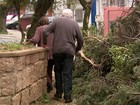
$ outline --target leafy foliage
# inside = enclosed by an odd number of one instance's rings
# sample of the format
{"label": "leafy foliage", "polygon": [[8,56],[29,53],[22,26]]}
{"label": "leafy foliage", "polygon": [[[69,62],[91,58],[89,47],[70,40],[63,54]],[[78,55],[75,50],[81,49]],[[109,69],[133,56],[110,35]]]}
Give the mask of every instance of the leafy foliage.
{"label": "leafy foliage", "polygon": [[[139,105],[140,103],[140,50],[140,42],[139,37],[135,38],[135,40],[132,39],[136,36],[134,34],[130,33],[131,35],[128,36],[125,34],[129,38],[123,37],[118,35],[117,32],[113,32],[115,33],[110,33],[109,37],[107,40],[102,37],[91,35],[87,37],[85,37],[85,42],[83,50],[84,53],[90,60],[95,62],[95,63],[100,65],[98,68],[94,67],[90,64],[85,61],[81,58],[76,56],[75,65],[73,76],[74,80],[73,85],[74,85],[73,92],[74,96],[77,100],[77,105]],[[139,31],[137,27],[135,31],[135,33]],[[128,28],[124,29],[124,33],[127,29]],[[103,71],[106,74],[102,75]],[[131,36],[132,40],[130,38],[129,36]],[[125,21],[122,22],[128,21],[129,20]]]}
{"label": "leafy foliage", "polygon": [[133,54],[130,50],[125,47],[118,46],[114,46],[114,45],[110,48],[109,52],[111,53],[113,61],[113,65],[112,68],[113,72],[119,72],[117,73],[122,72],[124,74],[132,73],[131,72],[132,68],[129,68],[131,64],[131,60],[132,60],[134,55]]}
{"label": "leafy foliage", "polygon": [[47,94],[45,94],[36,101],[31,103],[30,105],[44,105],[45,103],[45,105],[49,103],[50,101],[50,100]]}
{"label": "leafy foliage", "polygon": [[[77,105],[136,105],[140,104],[139,99],[139,95],[135,95],[135,94],[139,94],[140,90],[139,84],[140,78],[139,49],[139,42],[135,42],[121,46],[115,45],[111,45],[111,46],[107,44],[108,45],[102,49],[106,49],[103,52],[98,41],[97,40],[95,44],[94,41],[96,40],[91,40],[91,38],[87,40],[87,44],[84,47],[84,53],[91,59],[95,60],[95,62],[101,63],[101,57],[102,59],[107,52],[112,58],[112,63],[110,72],[103,76],[100,75],[101,73],[100,69],[96,69],[79,57],[76,58],[75,63],[75,67],[73,75],[74,80],[73,85],[74,85],[73,92],[74,96],[77,100]],[[102,65],[105,66],[105,63]],[[95,46],[96,50],[94,48]]]}

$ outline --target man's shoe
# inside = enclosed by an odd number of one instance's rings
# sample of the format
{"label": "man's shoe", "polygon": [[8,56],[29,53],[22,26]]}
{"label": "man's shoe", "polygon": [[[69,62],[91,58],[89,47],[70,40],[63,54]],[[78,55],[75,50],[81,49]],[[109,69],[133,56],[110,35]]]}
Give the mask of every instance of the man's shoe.
{"label": "man's shoe", "polygon": [[62,94],[54,94],[54,99],[59,101],[60,100],[62,99]]}
{"label": "man's shoe", "polygon": [[71,98],[66,98],[65,101],[65,103],[69,103],[73,101],[72,100]]}
{"label": "man's shoe", "polygon": [[53,91],[53,87],[51,83],[47,83],[47,92],[50,93],[51,91],[52,89]]}
{"label": "man's shoe", "polygon": [[47,90],[48,94],[49,93],[53,90],[53,87],[48,87]]}

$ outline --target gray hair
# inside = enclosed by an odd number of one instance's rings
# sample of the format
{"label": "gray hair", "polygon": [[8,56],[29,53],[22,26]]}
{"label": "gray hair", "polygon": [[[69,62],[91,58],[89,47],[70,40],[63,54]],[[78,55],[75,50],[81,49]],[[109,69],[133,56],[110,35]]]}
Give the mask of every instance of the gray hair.
{"label": "gray hair", "polygon": [[70,9],[65,9],[62,11],[62,15],[60,16],[65,17],[73,18],[73,11]]}

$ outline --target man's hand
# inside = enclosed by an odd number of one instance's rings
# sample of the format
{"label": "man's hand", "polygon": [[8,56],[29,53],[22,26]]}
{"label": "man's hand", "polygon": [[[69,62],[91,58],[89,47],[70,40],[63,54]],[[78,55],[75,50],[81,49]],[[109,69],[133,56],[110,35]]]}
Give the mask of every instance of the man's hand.
{"label": "man's hand", "polygon": [[32,45],[33,43],[29,40],[25,42],[23,42],[23,45]]}

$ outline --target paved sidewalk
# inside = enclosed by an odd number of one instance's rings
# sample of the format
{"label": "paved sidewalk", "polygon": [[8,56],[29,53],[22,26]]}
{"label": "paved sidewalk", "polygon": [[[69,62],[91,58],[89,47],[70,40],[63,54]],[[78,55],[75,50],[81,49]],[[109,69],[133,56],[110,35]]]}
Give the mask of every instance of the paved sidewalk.
{"label": "paved sidewalk", "polygon": [[20,43],[21,39],[21,35],[20,31],[16,30],[7,30],[8,32],[8,34],[0,34],[0,43],[14,42],[19,43]]}

